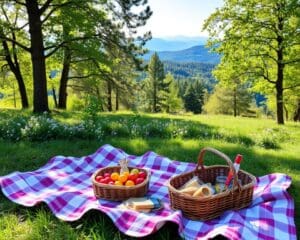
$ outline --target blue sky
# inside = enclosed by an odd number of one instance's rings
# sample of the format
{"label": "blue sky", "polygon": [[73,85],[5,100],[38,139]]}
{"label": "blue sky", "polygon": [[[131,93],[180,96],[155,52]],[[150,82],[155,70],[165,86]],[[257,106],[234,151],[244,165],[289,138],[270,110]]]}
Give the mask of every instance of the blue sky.
{"label": "blue sky", "polygon": [[151,30],[153,37],[168,37],[181,35],[184,36],[207,36],[207,33],[201,31],[202,25],[205,19],[218,7],[222,7],[222,0],[148,0],[148,4],[149,4],[153,12],[152,17],[148,21],[147,25],[143,29],[147,30]]}

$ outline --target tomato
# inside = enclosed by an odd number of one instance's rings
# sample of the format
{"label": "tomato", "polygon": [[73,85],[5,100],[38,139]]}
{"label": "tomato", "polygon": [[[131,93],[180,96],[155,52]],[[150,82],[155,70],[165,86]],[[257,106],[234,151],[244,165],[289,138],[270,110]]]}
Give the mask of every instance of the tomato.
{"label": "tomato", "polygon": [[104,177],[110,177],[110,173],[104,173]]}
{"label": "tomato", "polygon": [[100,182],[100,180],[104,178],[103,177],[102,175],[97,175],[99,176],[96,176],[95,180],[97,181],[95,182]]}
{"label": "tomato", "polygon": [[99,183],[103,184],[107,184],[107,181],[105,179],[101,179]]}
{"label": "tomato", "polygon": [[114,181],[118,180],[119,176],[119,173],[117,172],[113,172],[110,176],[110,178]]}
{"label": "tomato", "polygon": [[125,186],[134,186],[135,185],[134,181],[130,180],[127,180],[125,184]]}
{"label": "tomato", "polygon": [[147,174],[145,172],[141,171],[140,171],[138,175],[139,178],[144,178],[144,180],[147,176]]}
{"label": "tomato", "polygon": [[109,177],[105,177],[104,179],[106,183],[109,183],[111,180],[111,178]]}
{"label": "tomato", "polygon": [[128,177],[128,180],[131,180],[135,182],[138,177],[138,174],[132,173],[130,173]]}
{"label": "tomato", "polygon": [[135,182],[137,184],[135,185],[140,184],[143,182],[144,182],[144,178],[137,178]]}

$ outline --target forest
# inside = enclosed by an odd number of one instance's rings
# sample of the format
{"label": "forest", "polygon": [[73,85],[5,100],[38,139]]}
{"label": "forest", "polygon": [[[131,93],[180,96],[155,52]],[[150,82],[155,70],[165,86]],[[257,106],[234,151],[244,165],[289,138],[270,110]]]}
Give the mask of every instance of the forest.
{"label": "forest", "polygon": [[[145,1],[75,1],[58,1],[50,0],[42,2],[35,1],[1,1],[0,34],[1,43],[0,54],[1,75],[0,92],[0,107],[32,108],[35,113],[49,112],[51,109],[78,110],[93,104],[96,111],[117,111],[121,109],[156,112],[184,112],[239,115],[266,116],[276,118],[279,124],[284,124],[284,119],[299,121],[300,116],[299,79],[299,14],[297,1],[268,2],[262,9],[254,0],[244,5],[228,2],[228,6],[215,12],[206,21],[204,28],[211,35],[207,47],[221,56],[220,64],[162,62],[156,54],[152,54],[150,61],[144,62],[142,56],[148,51],[142,46],[152,37],[149,31],[140,36],[137,33],[137,29],[145,24],[152,13]],[[257,103],[255,96],[263,96],[264,102]],[[234,7],[242,7],[238,14]],[[270,19],[266,17],[270,12],[274,13]],[[140,11],[136,12],[134,8],[139,6]],[[227,25],[228,20],[233,24]]]}

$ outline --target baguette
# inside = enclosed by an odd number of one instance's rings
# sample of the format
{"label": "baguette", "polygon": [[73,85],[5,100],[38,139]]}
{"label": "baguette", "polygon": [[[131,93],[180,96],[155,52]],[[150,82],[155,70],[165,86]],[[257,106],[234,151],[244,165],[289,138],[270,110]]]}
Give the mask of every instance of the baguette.
{"label": "baguette", "polygon": [[192,196],[199,188],[200,187],[192,186],[191,187],[187,187],[180,190],[179,191],[179,192],[187,194]]}

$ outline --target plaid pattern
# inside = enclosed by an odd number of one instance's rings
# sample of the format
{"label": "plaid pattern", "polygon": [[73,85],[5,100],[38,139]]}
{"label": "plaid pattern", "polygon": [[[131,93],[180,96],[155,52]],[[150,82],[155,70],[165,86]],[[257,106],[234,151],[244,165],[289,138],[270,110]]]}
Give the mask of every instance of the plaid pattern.
{"label": "plaid pattern", "polygon": [[[181,211],[174,211],[170,208],[166,183],[171,176],[195,169],[195,164],[173,161],[165,157],[157,155],[153,152],[148,152],[141,156],[128,155],[123,151],[110,145],[104,145],[91,155],[80,158],[59,156],[54,157],[44,166],[34,172],[15,172],[0,178],[0,185],[5,196],[16,203],[26,206],[33,206],[41,202],[47,203],[53,213],[60,219],[67,221],[73,221],[79,219],[83,214],[91,209],[97,209],[108,215],[113,221],[118,229],[128,235],[138,237],[146,236],[158,230],[167,220],[179,224],[179,234],[186,239],[208,239],[220,234],[231,239],[296,239],[296,228],[294,222],[294,201],[286,191],[291,183],[291,178],[283,174],[271,174],[258,178],[254,192],[253,203],[249,208],[237,211],[227,211],[221,217],[204,222],[189,220],[182,216]],[[152,172],[148,195],[163,200],[164,208],[155,212],[145,214],[133,211],[115,208],[121,202],[115,202],[103,200],[98,200],[94,197],[90,177],[97,168],[116,165],[123,156],[130,158],[130,166],[147,168]]]}

